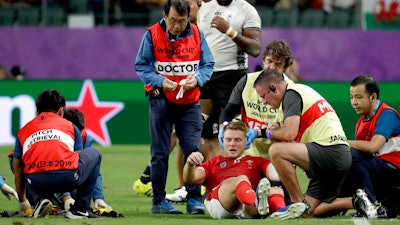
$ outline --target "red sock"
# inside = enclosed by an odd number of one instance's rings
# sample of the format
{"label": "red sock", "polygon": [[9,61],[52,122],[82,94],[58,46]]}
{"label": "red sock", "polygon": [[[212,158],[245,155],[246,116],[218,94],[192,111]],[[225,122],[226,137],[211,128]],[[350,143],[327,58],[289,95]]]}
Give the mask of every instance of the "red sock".
{"label": "red sock", "polygon": [[244,204],[249,205],[255,205],[255,201],[256,195],[255,191],[253,190],[251,185],[247,181],[243,181],[239,183],[236,188],[236,194],[239,201]]}
{"label": "red sock", "polygon": [[286,205],[284,200],[284,196],[281,194],[274,194],[270,196],[269,195],[268,203],[269,201],[269,205],[270,213],[272,213],[278,210],[279,208],[287,206]]}

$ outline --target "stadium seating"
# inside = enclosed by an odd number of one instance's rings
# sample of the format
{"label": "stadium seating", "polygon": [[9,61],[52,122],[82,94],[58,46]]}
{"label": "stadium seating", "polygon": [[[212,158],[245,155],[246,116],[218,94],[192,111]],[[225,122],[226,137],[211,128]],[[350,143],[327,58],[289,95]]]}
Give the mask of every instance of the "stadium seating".
{"label": "stadium seating", "polygon": [[[104,25],[141,26],[146,26],[151,25],[160,20],[163,8],[158,6],[150,6],[150,12],[130,13],[116,10],[111,11],[107,10],[107,15],[103,15],[103,10],[93,12],[88,0],[69,0],[65,7],[48,6],[47,11],[43,12],[41,7],[26,7],[20,8],[4,7],[0,7],[0,26],[65,26],[69,14],[83,14],[94,13],[96,18],[96,25]],[[278,9],[265,6],[256,6],[262,22],[262,27],[285,28],[320,29],[361,29],[360,13],[358,8],[354,9],[334,9],[330,14],[321,9],[300,9],[296,8],[286,9]],[[107,9],[111,6],[107,4]]]}
{"label": "stadium seating", "polygon": [[64,8],[58,7],[51,7],[47,9],[47,14],[46,19],[43,20],[45,21],[44,25],[49,26],[62,26],[66,24],[66,13]]}
{"label": "stadium seating", "polygon": [[337,28],[346,29],[351,27],[352,25],[353,11],[351,10],[340,10],[336,9],[327,15],[327,20],[326,24],[328,28]]}
{"label": "stadium seating", "polygon": [[302,12],[301,12],[299,20],[299,27],[306,28],[317,28],[319,29],[324,27],[325,21],[325,14],[323,10],[319,9],[308,9]]}
{"label": "stadium seating", "polygon": [[258,5],[257,10],[261,19],[262,28],[263,27],[272,27],[274,22],[274,11],[272,8],[264,6],[259,6]]}
{"label": "stadium seating", "polygon": [[38,26],[40,21],[40,9],[36,7],[22,7],[18,9],[17,10],[16,24],[19,26]]}
{"label": "stadium seating", "polygon": [[10,7],[0,7],[0,26],[10,26],[14,24],[15,14],[14,9]]}
{"label": "stadium seating", "polygon": [[297,24],[297,16],[298,14],[297,9],[292,9],[290,10],[275,10],[274,14],[275,16],[274,22],[273,25],[274,27],[285,28],[295,28]]}
{"label": "stadium seating", "polygon": [[123,13],[122,16],[121,20],[124,25],[127,26],[145,26],[149,24],[148,19],[149,21],[149,15],[146,13]]}
{"label": "stadium seating", "polygon": [[88,4],[89,0],[69,0],[68,9],[71,13],[76,14],[86,14],[88,11]]}

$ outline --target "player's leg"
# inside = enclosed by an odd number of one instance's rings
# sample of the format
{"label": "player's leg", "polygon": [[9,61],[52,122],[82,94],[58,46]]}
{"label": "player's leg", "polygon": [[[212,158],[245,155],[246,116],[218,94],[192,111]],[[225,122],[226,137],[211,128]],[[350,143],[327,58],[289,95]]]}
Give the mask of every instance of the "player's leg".
{"label": "player's leg", "polygon": [[[201,150],[205,158],[205,161],[216,156],[221,154],[220,146],[217,137],[218,136],[219,124],[220,107],[216,104],[210,99],[201,99],[200,102],[202,110],[203,120],[203,126],[201,144]],[[205,120],[203,119],[208,118]]]}
{"label": "player's leg", "polygon": [[[175,125],[176,133],[178,137],[180,146],[182,149],[185,156],[185,161],[191,153],[196,151],[200,151],[200,142],[202,126],[201,117],[201,111],[200,104],[194,104],[189,106],[184,110],[179,113],[176,113],[176,117]],[[187,213],[192,214],[204,214],[204,209],[201,203],[200,185],[192,185],[186,184],[185,186],[188,193],[187,198]]]}
{"label": "player's leg", "polygon": [[175,202],[186,202],[188,198],[186,198],[188,193],[185,186],[183,179],[184,156],[183,152],[180,146],[176,155],[176,167],[178,179],[178,186],[174,191],[174,192],[170,194],[166,194],[166,198],[168,201]]}

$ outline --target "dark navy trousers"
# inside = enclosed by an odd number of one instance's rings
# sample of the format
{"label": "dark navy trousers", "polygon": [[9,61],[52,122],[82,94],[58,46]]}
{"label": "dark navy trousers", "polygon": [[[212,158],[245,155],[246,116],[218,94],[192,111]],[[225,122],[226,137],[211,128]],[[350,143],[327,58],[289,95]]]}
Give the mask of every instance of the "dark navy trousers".
{"label": "dark navy trousers", "polygon": [[[184,155],[184,162],[192,152],[200,151],[200,143],[202,128],[201,110],[200,105],[198,102],[188,105],[172,104],[174,103],[169,102],[163,97],[153,97],[148,94],[149,108],[149,123],[151,139],[151,176],[153,192],[153,204],[156,205],[165,199],[166,192],[165,190],[168,171],[168,163],[170,151],[171,137],[174,124],[176,134],[179,140],[179,144],[183,151]],[[192,198],[201,201],[200,186],[184,184],[188,192],[188,199]]]}
{"label": "dark navy trousers", "polygon": [[78,168],[77,170],[65,171],[55,171],[42,173],[28,174],[26,176],[26,187],[32,199],[29,199],[31,203],[36,204],[40,201],[41,198],[52,198],[54,193],[73,192],[75,200],[75,205],[79,207],[89,208],[91,204],[92,195],[94,187],[99,175],[102,156],[97,149],[91,148],[86,148],[79,153],[80,158]]}
{"label": "dark navy trousers", "polygon": [[373,155],[369,153],[362,152],[352,148],[351,150],[352,158],[352,166],[350,172],[353,178],[358,181],[355,185],[358,188],[365,189],[368,196],[373,204],[379,197],[384,196],[386,191],[391,187],[400,185],[400,169],[392,164]]}

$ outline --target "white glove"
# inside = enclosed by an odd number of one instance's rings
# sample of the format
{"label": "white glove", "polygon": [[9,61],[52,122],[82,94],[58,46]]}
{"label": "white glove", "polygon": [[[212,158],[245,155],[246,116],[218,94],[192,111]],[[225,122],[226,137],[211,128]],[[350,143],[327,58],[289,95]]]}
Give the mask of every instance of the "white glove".
{"label": "white glove", "polygon": [[28,200],[23,201],[25,202],[20,202],[19,205],[19,214],[25,216],[23,217],[28,217],[32,216],[33,212],[33,211],[30,204]]}
{"label": "white glove", "polygon": [[94,202],[94,208],[105,208],[110,210],[111,211],[112,211],[112,207],[106,204],[104,200],[102,199],[96,199]]}
{"label": "white glove", "polygon": [[183,97],[183,95],[185,91],[183,87],[185,84],[186,86],[186,79],[184,79],[180,81],[179,84],[181,86],[179,91],[177,95],[176,96],[176,100],[177,100]]}
{"label": "white glove", "polygon": [[18,201],[18,195],[16,191],[11,187],[6,184],[3,184],[3,186],[1,188],[2,193],[10,200],[11,200],[10,195],[14,196]]}
{"label": "white glove", "polygon": [[69,211],[72,204],[73,206],[75,202],[75,200],[71,198],[67,199],[64,203],[64,209],[67,211]]}

